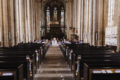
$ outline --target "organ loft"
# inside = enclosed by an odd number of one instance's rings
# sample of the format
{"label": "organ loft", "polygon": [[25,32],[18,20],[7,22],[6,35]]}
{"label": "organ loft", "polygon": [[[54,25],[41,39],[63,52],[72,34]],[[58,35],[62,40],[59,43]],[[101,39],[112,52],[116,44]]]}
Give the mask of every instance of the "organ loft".
{"label": "organ loft", "polygon": [[0,0],[0,80],[120,80],[120,22],[120,0]]}

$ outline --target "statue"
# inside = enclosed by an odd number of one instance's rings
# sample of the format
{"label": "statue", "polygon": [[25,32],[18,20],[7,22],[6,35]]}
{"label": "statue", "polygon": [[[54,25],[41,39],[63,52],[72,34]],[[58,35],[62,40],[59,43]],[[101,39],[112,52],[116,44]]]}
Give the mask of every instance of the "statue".
{"label": "statue", "polygon": [[55,6],[54,11],[54,21],[57,21],[57,8]]}

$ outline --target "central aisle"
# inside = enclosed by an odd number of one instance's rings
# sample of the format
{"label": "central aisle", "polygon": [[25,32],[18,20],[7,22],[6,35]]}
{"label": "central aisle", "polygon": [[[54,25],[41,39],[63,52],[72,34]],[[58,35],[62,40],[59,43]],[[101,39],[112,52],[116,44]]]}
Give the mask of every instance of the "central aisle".
{"label": "central aisle", "polygon": [[64,56],[63,56],[61,51],[59,47],[53,47],[51,46],[48,51],[45,58],[45,61],[43,62],[38,70],[37,74],[35,75],[35,79],[33,80],[73,80],[73,74],[72,74],[70,69],[68,65],[64,59]]}

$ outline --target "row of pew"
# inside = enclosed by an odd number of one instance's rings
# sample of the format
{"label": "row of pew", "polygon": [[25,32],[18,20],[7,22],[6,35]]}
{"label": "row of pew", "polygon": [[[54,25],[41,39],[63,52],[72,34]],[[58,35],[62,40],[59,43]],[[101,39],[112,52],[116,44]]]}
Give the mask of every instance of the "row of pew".
{"label": "row of pew", "polygon": [[33,80],[33,77],[36,72],[38,68],[40,63],[41,63],[44,58],[46,52],[48,48],[48,46],[44,44],[40,43],[21,43],[16,46],[12,47],[0,47],[0,80]]}
{"label": "row of pew", "polygon": [[66,60],[70,66],[72,71],[73,71],[75,79],[76,80],[119,80],[120,78],[120,56],[119,52],[116,52],[115,46],[114,49],[112,45],[112,47],[104,46],[90,46],[89,44],[85,43],[81,44],[67,44],[61,45],[61,50],[62,50]]}

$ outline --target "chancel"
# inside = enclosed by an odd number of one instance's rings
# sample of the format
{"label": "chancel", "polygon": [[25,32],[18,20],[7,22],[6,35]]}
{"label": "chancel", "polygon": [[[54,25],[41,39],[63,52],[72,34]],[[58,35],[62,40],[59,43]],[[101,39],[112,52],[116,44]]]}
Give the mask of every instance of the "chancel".
{"label": "chancel", "polygon": [[119,80],[120,78],[120,0],[0,0],[0,80]]}

